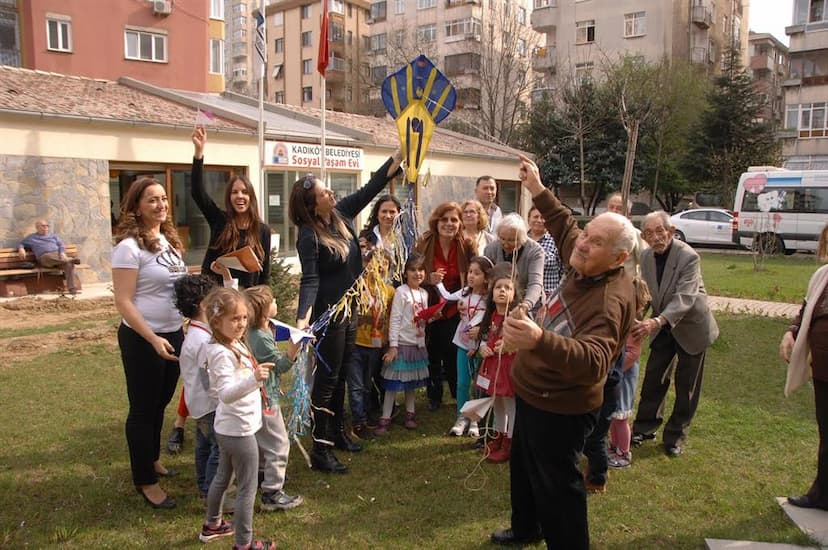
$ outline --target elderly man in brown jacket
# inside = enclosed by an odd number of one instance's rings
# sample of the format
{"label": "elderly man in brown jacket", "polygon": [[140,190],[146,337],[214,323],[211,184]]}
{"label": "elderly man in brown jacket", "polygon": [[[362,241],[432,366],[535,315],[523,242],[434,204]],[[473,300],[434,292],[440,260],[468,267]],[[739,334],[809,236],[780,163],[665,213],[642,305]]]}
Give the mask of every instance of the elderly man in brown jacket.
{"label": "elderly man in brown jacket", "polygon": [[635,229],[625,217],[607,212],[595,218],[582,231],[569,212],[541,182],[537,165],[521,155],[520,178],[546,222],[547,229],[558,245],[566,270],[564,279],[556,292],[542,306],[536,321],[529,320],[522,305],[507,320],[504,327],[504,346],[517,350],[512,373],[517,405],[510,469],[512,514],[511,528],[495,531],[490,539],[497,544],[526,544],[545,539],[547,547],[571,550],[587,549],[589,545],[586,493],[578,463],[586,437],[596,424],[603,397],[602,387],[613,361],[620,353],[634,318],[634,290],[631,277],[622,268],[635,239]]}

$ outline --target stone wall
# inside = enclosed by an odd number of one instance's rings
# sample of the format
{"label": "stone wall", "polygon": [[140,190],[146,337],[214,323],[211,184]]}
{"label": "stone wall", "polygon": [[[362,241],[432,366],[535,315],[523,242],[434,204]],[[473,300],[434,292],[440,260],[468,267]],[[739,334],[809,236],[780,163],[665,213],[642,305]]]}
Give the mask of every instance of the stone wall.
{"label": "stone wall", "polygon": [[435,207],[446,201],[454,201],[460,204],[465,200],[474,198],[477,175],[468,177],[458,176],[437,176],[431,175],[425,188],[421,186],[418,190],[418,203],[420,232],[424,233],[428,228],[428,220]]}
{"label": "stone wall", "polygon": [[107,282],[111,280],[111,244],[109,182],[109,166],[106,160],[0,155],[0,247],[16,247],[22,237],[35,231],[34,222],[42,217],[50,220],[51,228],[66,244],[77,244],[82,263],[90,265],[90,269],[78,271],[84,283]]}

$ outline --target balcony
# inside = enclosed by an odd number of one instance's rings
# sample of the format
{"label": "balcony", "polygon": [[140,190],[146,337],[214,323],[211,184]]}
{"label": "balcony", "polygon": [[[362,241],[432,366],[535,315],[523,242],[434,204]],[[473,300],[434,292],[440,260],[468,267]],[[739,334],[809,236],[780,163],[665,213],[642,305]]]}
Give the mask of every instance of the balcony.
{"label": "balcony", "polygon": [[754,71],[774,71],[774,59],[770,56],[761,54],[752,56],[750,60],[750,69]]}
{"label": "balcony", "polygon": [[450,8],[455,7],[466,5],[480,5],[481,0],[446,0],[446,8]]}
{"label": "balcony", "polygon": [[555,67],[555,62],[556,52],[554,46],[545,46],[547,47],[538,48],[533,56],[532,65],[533,70],[544,72],[553,72]]}
{"label": "balcony", "polygon": [[0,48],[0,65],[4,65],[16,67],[21,67],[20,50],[13,48]]}
{"label": "balcony", "polygon": [[557,0],[535,0],[534,5],[534,9],[530,17],[531,26],[536,31],[542,33],[549,33],[555,30],[558,23],[559,15],[557,7]]}
{"label": "balcony", "polygon": [[712,23],[712,14],[710,9],[705,6],[694,6],[692,10],[692,22],[701,29],[708,29]]}
{"label": "balcony", "polygon": [[696,47],[691,49],[691,63],[696,64],[706,65],[710,63],[708,48],[700,47]]}
{"label": "balcony", "polygon": [[345,59],[331,55],[326,73],[326,79],[330,82],[339,82],[345,80],[347,65]]}

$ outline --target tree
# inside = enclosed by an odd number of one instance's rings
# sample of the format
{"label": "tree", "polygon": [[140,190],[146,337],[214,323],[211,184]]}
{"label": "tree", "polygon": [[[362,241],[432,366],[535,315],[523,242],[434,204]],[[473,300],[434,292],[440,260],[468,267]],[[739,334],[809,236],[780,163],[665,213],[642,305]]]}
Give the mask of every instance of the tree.
{"label": "tree", "polygon": [[713,87],[708,96],[708,107],[702,114],[691,135],[689,153],[686,160],[685,172],[709,191],[718,193],[732,202],[740,174],[752,165],[775,165],[780,161],[781,145],[774,137],[775,128],[772,122],[759,121],[766,99],[753,88],[750,78],[740,64],[739,50],[730,47],[725,54],[725,62],[722,75],[716,78]]}

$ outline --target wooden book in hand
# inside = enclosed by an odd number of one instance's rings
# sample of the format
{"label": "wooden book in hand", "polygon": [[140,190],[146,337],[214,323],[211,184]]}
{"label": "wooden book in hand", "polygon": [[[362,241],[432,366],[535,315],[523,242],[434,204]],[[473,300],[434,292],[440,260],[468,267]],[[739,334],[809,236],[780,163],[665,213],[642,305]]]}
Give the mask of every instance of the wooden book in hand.
{"label": "wooden book in hand", "polygon": [[257,257],[249,245],[219,257],[216,261],[221,264],[230,269],[247,272],[262,272],[262,267]]}

